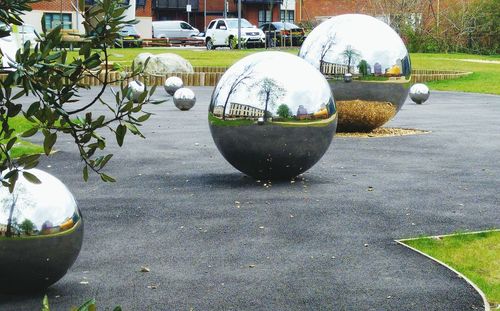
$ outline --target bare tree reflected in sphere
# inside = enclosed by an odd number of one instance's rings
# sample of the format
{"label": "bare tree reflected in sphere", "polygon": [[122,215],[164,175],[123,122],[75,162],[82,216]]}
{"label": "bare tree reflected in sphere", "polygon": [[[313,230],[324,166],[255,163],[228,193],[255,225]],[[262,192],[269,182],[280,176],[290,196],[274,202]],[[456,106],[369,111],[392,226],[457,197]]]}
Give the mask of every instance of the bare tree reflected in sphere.
{"label": "bare tree reflected in sphere", "polygon": [[75,199],[63,183],[52,175],[37,169],[29,169],[27,178],[33,175],[42,183],[37,184],[30,182],[21,173],[12,194],[6,187],[0,187],[0,254],[2,254],[2,263],[0,267],[0,292],[12,292],[44,289],[56,282],[65,275],[76,259],[81,249],[83,234],[83,221]]}
{"label": "bare tree reflected in sphere", "polygon": [[319,71],[299,57],[284,52],[263,52],[248,56],[234,64],[222,77],[213,92],[209,110],[209,124],[213,139],[220,152],[229,163],[242,172],[258,179],[287,179],[295,177],[310,168],[323,156],[330,144],[336,129],[337,117],[335,103],[328,83]]}
{"label": "bare tree reflected in sphere", "polygon": [[405,102],[410,84],[411,72],[411,66],[408,52],[402,40],[392,28],[383,22],[373,17],[360,14],[346,14],[333,17],[322,23],[312,31],[302,45],[299,56],[314,66],[323,73],[329,82],[337,105],[339,116],[337,131],[370,131],[384,124],[394,117]]}

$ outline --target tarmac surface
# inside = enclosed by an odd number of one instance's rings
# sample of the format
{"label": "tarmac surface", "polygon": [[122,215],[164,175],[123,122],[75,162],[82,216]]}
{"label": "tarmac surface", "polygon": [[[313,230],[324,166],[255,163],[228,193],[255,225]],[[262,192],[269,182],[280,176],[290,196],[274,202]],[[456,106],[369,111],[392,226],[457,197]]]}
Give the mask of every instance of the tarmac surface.
{"label": "tarmac surface", "polygon": [[[117,305],[129,310],[484,310],[482,299],[470,285],[440,265],[395,243],[394,239],[496,228],[500,226],[500,96],[444,92],[432,92],[429,102],[418,106],[408,100],[399,113],[387,126],[431,130],[429,134],[379,138],[335,138],[326,154],[315,166],[293,182],[275,182],[269,187],[237,171],[224,160],[214,145],[207,125],[207,111],[212,87],[193,88],[199,100],[191,111],[178,111],[171,101],[151,109],[155,113],[142,129],[146,140],[126,135],[124,147],[120,149],[111,144],[109,151],[115,154],[106,171],[118,180],[113,184],[102,183],[96,175],[87,183],[83,182],[77,151],[69,139],[60,137],[56,146],[59,151],[38,166],[60,178],[77,198],[85,220],[84,244],[78,259],[65,277],[47,290],[52,310],[66,310],[91,298],[96,298],[99,310],[110,310]],[[0,296],[0,310],[40,310],[43,293]],[[157,95],[166,98],[166,93],[159,87]],[[140,272],[142,266],[150,268],[150,272]],[[84,94],[93,96],[95,89]]]}

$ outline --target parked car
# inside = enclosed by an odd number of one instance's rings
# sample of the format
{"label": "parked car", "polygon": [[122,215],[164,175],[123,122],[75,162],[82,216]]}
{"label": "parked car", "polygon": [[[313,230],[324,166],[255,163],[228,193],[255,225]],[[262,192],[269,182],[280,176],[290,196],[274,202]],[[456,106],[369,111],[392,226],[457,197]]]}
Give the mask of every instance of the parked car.
{"label": "parked car", "polygon": [[152,22],[152,30],[154,38],[188,38],[199,34],[199,30],[195,28],[189,24],[183,21],[177,20],[171,21],[156,21]]}
{"label": "parked car", "polygon": [[120,38],[121,36],[120,45],[123,47],[142,47],[142,40],[134,25],[128,24],[127,24],[123,26],[119,32]]}
{"label": "parked car", "polygon": [[273,22],[261,25],[260,28],[266,35],[266,40],[270,46],[290,45],[290,38],[292,41],[292,45],[301,45],[304,39],[305,33],[304,29],[292,23],[286,22]]}
{"label": "parked car", "polygon": [[[234,48],[237,46],[238,30],[238,18],[229,18],[227,19],[214,19],[208,26],[205,37],[206,46],[209,50],[224,46]],[[252,25],[245,19],[241,19],[241,40],[243,44],[248,47],[252,46],[259,47],[265,47],[265,36],[262,30]]]}

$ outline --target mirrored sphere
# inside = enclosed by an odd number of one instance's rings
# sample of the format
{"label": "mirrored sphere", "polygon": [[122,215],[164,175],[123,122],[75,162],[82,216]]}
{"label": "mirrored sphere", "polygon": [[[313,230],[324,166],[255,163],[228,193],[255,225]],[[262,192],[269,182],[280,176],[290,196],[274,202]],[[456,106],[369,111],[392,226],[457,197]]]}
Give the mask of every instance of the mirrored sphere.
{"label": "mirrored sphere", "polygon": [[137,80],[134,80],[128,83],[128,88],[131,89],[131,92],[128,97],[129,100],[134,100],[132,101],[137,102],[139,101],[139,97],[145,90],[145,84]]}
{"label": "mirrored sphere", "polygon": [[404,43],[395,31],[385,23],[373,17],[360,14],[346,14],[333,17],[319,25],[308,35],[299,52],[299,56],[311,64],[323,73],[329,82],[334,95],[338,110],[339,117],[337,131],[369,131],[386,123],[397,113],[405,102],[410,84],[411,72],[410,58]]}
{"label": "mirrored sphere", "polygon": [[196,101],[196,97],[194,93],[191,89],[187,88],[180,88],[174,93],[173,98],[174,103],[177,108],[184,111],[190,109],[195,105]]}
{"label": "mirrored sphere", "polygon": [[429,98],[430,94],[430,90],[429,89],[425,84],[418,83],[413,85],[410,89],[409,94],[410,98],[417,104],[421,104],[425,102]]}
{"label": "mirrored sphere", "polygon": [[172,96],[173,96],[176,91],[184,86],[181,78],[173,76],[174,77],[171,77],[167,78],[164,84],[164,88],[167,93]]}
{"label": "mirrored sphere", "polygon": [[246,57],[229,68],[221,78],[213,92],[209,110],[209,125],[214,142],[227,161],[240,171],[258,179],[280,179],[293,178],[310,168],[321,158],[328,148],[335,132],[337,121],[336,106],[328,83],[319,71],[299,57],[283,52],[261,52]]}
{"label": "mirrored sphere", "polygon": [[42,182],[37,185],[26,180],[21,172],[13,193],[9,193],[6,187],[0,187],[0,292],[10,292],[44,289],[54,283],[64,276],[76,259],[81,249],[83,234],[83,221],[74,197],[62,182],[53,176],[43,171],[31,168],[28,172],[36,176]]}

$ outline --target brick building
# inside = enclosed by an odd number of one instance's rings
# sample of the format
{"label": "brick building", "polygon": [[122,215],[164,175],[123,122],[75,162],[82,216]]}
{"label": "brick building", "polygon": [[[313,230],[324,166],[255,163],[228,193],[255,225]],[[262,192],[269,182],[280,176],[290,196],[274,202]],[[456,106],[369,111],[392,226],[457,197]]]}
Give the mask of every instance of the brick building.
{"label": "brick building", "polygon": [[[124,3],[131,5],[126,14],[131,18],[136,18],[140,22],[135,26],[142,38],[152,38],[152,20],[183,20],[203,31],[211,20],[224,17],[224,3],[226,3],[227,17],[237,17],[237,0],[125,0]],[[32,11],[23,16],[24,23],[33,25],[37,31],[41,32],[43,23],[48,30],[62,23],[64,29],[79,29],[82,34],[84,31],[80,17],[75,10],[78,0],[47,0],[32,4]],[[286,21],[295,22],[297,15],[295,11],[297,0],[242,0],[242,17],[257,26],[272,21]],[[86,5],[94,4],[94,0],[85,0]],[[191,12],[187,12],[187,5],[190,5]]]}
{"label": "brick building", "polygon": [[349,0],[297,0],[295,8],[296,14],[296,22],[303,22],[307,21],[314,22],[320,22],[332,16],[351,13],[366,13],[369,4],[369,0],[355,0],[357,1]]}
{"label": "brick building", "polygon": [[[211,20],[218,18],[222,18],[224,14],[224,3],[226,2],[227,17],[237,17],[237,0],[153,0],[153,19],[158,20],[183,20],[188,22],[201,31],[204,30]],[[295,17],[295,0],[241,0],[242,6],[242,17],[246,19],[252,24],[258,26],[266,22],[283,20],[294,21]],[[189,14],[186,9],[187,4],[192,8]]]}
{"label": "brick building", "polygon": [[[23,17],[23,21],[27,24],[33,25],[38,32],[42,32],[42,23],[45,25],[46,29],[50,29],[58,25],[62,22],[64,29],[78,29],[81,33],[85,32],[81,23],[82,19],[76,11],[76,6],[79,1],[73,0],[51,0],[49,1],[43,1],[32,4],[32,11],[26,13]],[[147,38],[151,37],[152,7],[152,0],[125,0],[125,3],[131,5],[126,13],[129,18],[136,18],[140,22],[135,26],[141,36]],[[89,5],[93,4],[94,0],[85,0],[85,4]]]}

